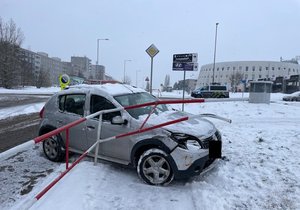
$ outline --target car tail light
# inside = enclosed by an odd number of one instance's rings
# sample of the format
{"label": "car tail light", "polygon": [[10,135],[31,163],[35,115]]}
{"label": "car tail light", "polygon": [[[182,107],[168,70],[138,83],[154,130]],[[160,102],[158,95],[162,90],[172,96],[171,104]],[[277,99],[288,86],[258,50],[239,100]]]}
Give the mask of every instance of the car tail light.
{"label": "car tail light", "polygon": [[46,107],[43,107],[39,113],[39,117],[42,118],[43,118],[44,112],[44,108]]}

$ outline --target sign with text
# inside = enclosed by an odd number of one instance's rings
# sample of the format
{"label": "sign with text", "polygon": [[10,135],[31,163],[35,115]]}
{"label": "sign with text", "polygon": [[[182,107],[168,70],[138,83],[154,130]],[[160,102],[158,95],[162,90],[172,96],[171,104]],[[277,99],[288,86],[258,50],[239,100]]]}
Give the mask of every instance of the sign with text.
{"label": "sign with text", "polygon": [[173,71],[197,71],[198,69],[198,63],[194,63],[190,62],[191,63],[183,63],[175,62],[177,63],[173,63]]}
{"label": "sign with text", "polygon": [[173,57],[173,61],[172,70],[175,71],[197,71],[198,69],[198,64],[197,62],[198,58],[198,54],[196,53],[188,53],[186,54],[174,54]]}
{"label": "sign with text", "polygon": [[180,63],[187,62],[191,62],[195,63],[197,62],[198,54],[196,53],[190,53],[186,54],[174,54],[173,57],[173,62],[182,62]]}

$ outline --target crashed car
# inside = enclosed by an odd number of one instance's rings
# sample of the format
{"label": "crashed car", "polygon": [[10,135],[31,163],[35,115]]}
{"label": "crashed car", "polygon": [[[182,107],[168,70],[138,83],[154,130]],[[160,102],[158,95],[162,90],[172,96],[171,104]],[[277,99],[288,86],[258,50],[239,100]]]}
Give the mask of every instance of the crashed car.
{"label": "crashed car", "polygon": [[[138,130],[144,122],[150,112],[153,112],[144,127],[148,127],[179,118],[185,116],[189,116],[189,120],[181,122],[175,124],[101,143],[99,146],[98,157],[105,160],[135,167],[140,178],[145,182],[152,185],[164,185],[169,183],[174,179],[186,178],[199,174],[210,166],[216,159],[221,157],[222,140],[221,135],[212,122],[204,118],[209,116],[198,116],[175,110],[164,104],[160,104],[152,110],[153,106],[148,106],[102,114],[101,139],[106,139],[110,137]],[[40,135],[47,133],[69,123],[102,110],[126,107],[133,105],[154,102],[158,100],[157,98],[142,89],[122,84],[106,84],[102,85],[79,85],[59,92],[51,97],[40,112],[41,120],[39,131]],[[78,153],[83,153],[96,142],[99,119],[99,115],[86,121],[70,129],[70,137],[69,150]],[[65,131],[60,134],[47,139],[43,143],[43,150],[46,157],[52,161],[63,161],[65,154]],[[94,156],[93,151],[89,155]]]}

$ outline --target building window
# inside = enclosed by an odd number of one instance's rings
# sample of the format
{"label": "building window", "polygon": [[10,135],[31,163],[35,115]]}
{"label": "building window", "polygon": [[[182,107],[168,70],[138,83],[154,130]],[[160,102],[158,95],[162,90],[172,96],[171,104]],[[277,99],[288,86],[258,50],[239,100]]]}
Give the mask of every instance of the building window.
{"label": "building window", "polygon": [[252,75],[252,80],[256,79],[255,78],[255,75],[253,73]]}
{"label": "building window", "polygon": [[266,70],[268,70],[268,67],[266,67]]}
{"label": "building window", "polygon": [[248,68],[250,67],[246,66],[246,71],[248,71]]}
{"label": "building window", "polygon": [[272,70],[275,70],[274,66],[273,68],[272,66]]}
{"label": "building window", "polygon": [[218,66],[217,71],[219,71],[219,67]]}
{"label": "building window", "polygon": [[233,70],[235,70],[235,67],[233,67]]}
{"label": "building window", "polygon": [[260,65],[259,67],[259,71],[262,71],[262,67]]}
{"label": "building window", "polygon": [[280,70],[280,67],[278,67],[278,70]]}
{"label": "building window", "polygon": [[259,78],[261,78],[261,75],[259,75]]}
{"label": "building window", "polygon": [[255,71],[255,66],[254,67],[253,65],[252,70]]}
{"label": "building window", "polygon": [[248,79],[248,74],[245,74],[245,79]]}
{"label": "building window", "polygon": [[224,69],[224,67],[222,67],[222,72]]}

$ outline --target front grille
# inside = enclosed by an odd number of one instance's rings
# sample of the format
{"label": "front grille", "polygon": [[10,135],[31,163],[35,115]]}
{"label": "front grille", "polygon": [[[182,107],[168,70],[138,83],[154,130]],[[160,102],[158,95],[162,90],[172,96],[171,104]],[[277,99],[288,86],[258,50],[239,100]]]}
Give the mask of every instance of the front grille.
{"label": "front grille", "polygon": [[203,140],[202,141],[201,139],[202,149],[208,149],[209,147],[209,141],[211,141],[216,140],[221,141],[221,135],[219,131],[216,131],[215,134]]}

